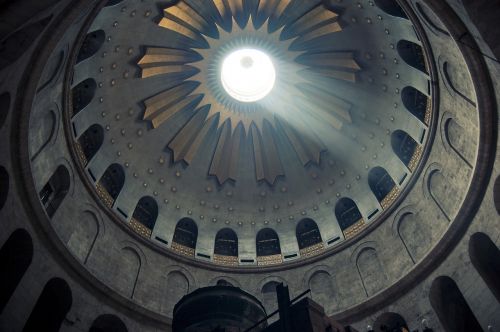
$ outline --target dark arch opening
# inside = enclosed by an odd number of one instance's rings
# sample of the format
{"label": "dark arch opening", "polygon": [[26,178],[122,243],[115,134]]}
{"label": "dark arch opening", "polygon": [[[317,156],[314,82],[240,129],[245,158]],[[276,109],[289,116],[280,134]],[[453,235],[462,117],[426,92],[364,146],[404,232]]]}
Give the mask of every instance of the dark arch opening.
{"label": "dark arch opening", "polygon": [[400,40],[397,45],[397,50],[401,58],[409,65],[427,74],[426,62],[422,46],[410,41],[404,40]]}
{"label": "dark arch opening", "polygon": [[73,115],[75,115],[88,105],[89,105],[94,97],[97,85],[94,79],[89,78],[76,85],[72,90],[72,97]]}
{"label": "dark arch opening", "polygon": [[409,135],[405,132],[401,130],[395,130],[391,135],[391,145],[394,152],[405,165],[413,172],[413,167],[410,163],[418,147],[418,143]]}
{"label": "dark arch opening", "polygon": [[0,210],[3,208],[8,197],[9,189],[9,183],[10,183],[9,179],[9,175],[6,169],[2,166],[0,166]]}
{"label": "dark arch opening", "polygon": [[183,218],[177,223],[174,234],[173,238],[173,242],[186,247],[194,249],[196,248],[196,245],[198,233],[198,229],[196,223],[192,219],[188,218]]}
{"label": "dark arch opening", "polygon": [[154,228],[158,214],[158,206],[156,202],[152,197],[147,196],[141,198],[138,203],[135,209],[133,214],[133,218],[152,231]]}
{"label": "dark arch opening", "polygon": [[500,176],[498,176],[495,181],[493,191],[494,204],[498,214],[500,214]]}
{"label": "dark arch opening", "polygon": [[0,274],[0,314],[2,313],[10,298],[16,289],[25,273],[32,261],[33,255],[33,245],[31,235],[25,230],[19,229],[14,231],[0,249],[0,266],[2,267],[2,271]]}
{"label": "dark arch opening", "polygon": [[344,197],[340,199],[337,203],[335,207],[335,215],[339,223],[341,230],[343,231],[362,220],[362,216],[356,204],[352,199]]}
{"label": "dark arch opening", "polygon": [[300,250],[301,249],[307,248],[316,245],[314,244],[322,243],[322,238],[318,227],[315,221],[309,218],[306,218],[301,220],[298,224],[296,228],[296,236]]}
{"label": "dark arch opening", "polygon": [[389,15],[403,18],[408,19],[407,15],[405,13],[399,4],[394,0],[375,0],[375,3],[378,7]]}
{"label": "dark arch opening", "polygon": [[469,242],[469,255],[472,263],[487,285],[499,302],[500,302],[500,251],[499,249],[489,236],[480,232],[472,235]]}
{"label": "dark arch opening", "polygon": [[69,286],[65,280],[58,278],[53,278],[48,281],[42,291],[23,329],[24,332],[36,332],[40,331],[49,332],[56,332],[60,330],[61,325],[72,306],[72,293]]}
{"label": "dark arch opening", "polygon": [[482,332],[483,330],[454,280],[446,276],[442,276],[435,279],[431,285],[429,298],[432,307],[436,313],[445,331],[450,332],[468,332],[473,331]]}
{"label": "dark arch opening", "polygon": [[376,197],[379,202],[382,202],[387,195],[389,194],[396,185],[392,178],[384,168],[380,167],[376,167],[371,169],[368,176],[368,181],[370,188]]}
{"label": "dark arch opening", "polygon": [[229,256],[238,257],[238,239],[236,234],[233,230],[228,228],[220,229],[216,235],[214,250],[214,254],[224,256]]}
{"label": "dark arch opening", "polygon": [[42,189],[39,194],[40,199],[49,217],[52,217],[55,213],[68,193],[70,186],[70,175],[68,170],[64,165],[60,165],[53,174],[47,183]]}
{"label": "dark arch opening", "polygon": [[403,317],[397,313],[387,312],[379,316],[376,320],[373,327],[375,332],[396,331],[409,331],[408,325]]}
{"label": "dark arch opening", "polygon": [[7,118],[8,113],[10,108],[10,94],[6,92],[1,94],[0,95],[0,128],[2,128]]}
{"label": "dark arch opening", "polygon": [[481,36],[491,49],[496,58],[500,60],[500,46],[498,42],[500,36],[497,29],[491,29],[491,25],[498,20],[498,8],[500,8],[500,0],[462,0],[463,5],[466,10],[468,15],[478,30]]}
{"label": "dark arch opening", "polygon": [[106,4],[105,3],[105,7],[112,6],[116,5],[122,2],[124,0],[108,0]]}
{"label": "dark arch opening", "polygon": [[77,56],[77,63],[78,63],[94,55],[100,49],[103,44],[105,40],[105,32],[102,30],[97,30],[87,34]]}
{"label": "dark arch opening", "polygon": [[263,256],[280,255],[281,251],[279,238],[277,234],[274,230],[269,228],[266,228],[259,231],[256,238],[256,246],[257,256]]}
{"label": "dark arch opening", "polygon": [[233,287],[233,285],[231,283],[224,279],[221,279],[217,281],[216,285],[219,286]]}
{"label": "dark arch opening", "polygon": [[85,158],[85,164],[93,158],[102,146],[104,139],[104,129],[98,124],[94,124],[87,129],[81,136],[78,141],[82,149],[83,154]]}
{"label": "dark arch opening", "polygon": [[401,95],[402,101],[404,105],[410,112],[412,114],[423,123],[428,125],[426,119],[427,111],[428,107],[429,97],[424,94],[413,87],[408,86],[402,89]]}
{"label": "dark arch opening", "polygon": [[127,328],[123,321],[115,315],[109,314],[105,314],[96,318],[92,324],[91,329],[90,327],[89,332],[128,332]]}
{"label": "dark arch opening", "polygon": [[121,191],[123,187],[125,180],[125,174],[122,166],[118,164],[111,164],[107,169],[101,178],[99,182],[100,186],[110,195],[111,200],[106,200],[107,205],[111,207]]}
{"label": "dark arch opening", "polygon": [[[0,70],[1,70],[18,60],[33,44],[40,34],[50,22],[52,18],[52,14],[51,16],[43,18],[31,24],[25,26],[12,34],[0,43]],[[12,15],[16,15],[16,13],[12,13]]]}

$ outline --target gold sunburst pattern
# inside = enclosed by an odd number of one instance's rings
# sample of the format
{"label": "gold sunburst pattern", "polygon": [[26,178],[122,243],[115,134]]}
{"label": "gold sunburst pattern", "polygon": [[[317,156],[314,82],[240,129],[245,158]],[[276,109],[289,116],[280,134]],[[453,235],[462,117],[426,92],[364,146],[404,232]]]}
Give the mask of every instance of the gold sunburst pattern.
{"label": "gold sunburst pattern", "polygon": [[[212,130],[216,130],[218,139],[209,171],[222,184],[229,180],[237,181],[237,167],[241,145],[248,141],[253,147],[256,179],[273,185],[278,177],[285,175],[280,158],[276,137],[278,130],[283,132],[301,164],[320,163],[321,152],[326,149],[323,143],[310,129],[308,135],[304,134],[305,127],[317,122],[339,131],[344,124],[351,122],[351,104],[320,85],[319,77],[356,83],[356,73],[361,70],[351,51],[325,51],[323,46],[331,36],[342,31],[338,14],[321,4],[311,7],[297,19],[287,14],[295,2],[288,0],[262,0],[252,10],[250,3],[244,0],[219,0],[203,1],[203,5],[210,10],[200,10],[201,6],[196,0],[182,1],[165,9],[158,26],[181,35],[187,42],[186,48],[148,47],[139,62],[143,79],[159,75],[182,73],[188,76],[183,82],[145,100],[144,120],[150,121],[153,128],[157,128],[171,119],[176,114],[194,106],[195,113],[167,145],[173,154],[173,161],[191,164],[202,143]],[[277,80],[272,92],[260,102],[242,103],[231,98],[224,90],[220,81],[221,62],[228,53],[243,47],[250,47],[264,50],[272,59],[277,71]]]}

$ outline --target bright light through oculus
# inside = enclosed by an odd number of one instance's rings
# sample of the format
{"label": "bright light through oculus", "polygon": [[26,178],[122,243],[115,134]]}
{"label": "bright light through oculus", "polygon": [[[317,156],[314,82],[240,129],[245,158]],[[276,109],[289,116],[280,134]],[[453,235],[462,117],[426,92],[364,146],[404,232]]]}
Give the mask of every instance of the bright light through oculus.
{"label": "bright light through oculus", "polygon": [[221,79],[223,87],[230,96],[239,101],[244,102],[255,102],[260,100],[267,96],[272,90],[274,86],[276,78],[276,72],[271,58],[263,52],[255,49],[242,49],[233,52],[225,58],[222,66]]}

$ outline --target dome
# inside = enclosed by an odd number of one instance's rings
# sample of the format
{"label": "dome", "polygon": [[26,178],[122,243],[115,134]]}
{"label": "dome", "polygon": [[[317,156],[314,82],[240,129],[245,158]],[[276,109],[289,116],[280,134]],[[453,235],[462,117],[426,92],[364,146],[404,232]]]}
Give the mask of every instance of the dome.
{"label": "dome", "polygon": [[[198,294],[195,290],[220,285],[239,287],[262,317],[262,305],[268,314],[277,308],[275,289],[280,282],[287,285],[292,296],[307,292],[331,319],[360,330],[371,324],[375,331],[396,324],[414,330],[430,326],[436,331],[459,331],[459,323],[451,322],[445,303],[458,303],[469,330],[500,325],[494,314],[500,292],[493,273],[500,264],[498,249],[498,131],[498,44],[478,15],[496,11],[469,0],[457,5],[450,0],[312,0],[42,1],[5,5],[12,31],[0,36],[0,133],[6,143],[0,149],[0,213],[5,232],[0,238],[0,262],[10,268],[5,295],[0,293],[0,330],[10,322],[20,330],[36,326],[50,330],[94,330],[115,326],[125,330],[171,330],[175,305]],[[18,303],[23,298],[34,300],[29,310]]]}
{"label": "dome", "polygon": [[[73,69],[67,117],[74,154],[89,185],[94,187],[94,193],[119,222],[124,223],[156,245],[186,256],[215,264],[239,267],[276,265],[327,253],[377,224],[406,192],[433,135],[432,59],[427,53],[420,34],[406,15],[389,15],[376,5],[347,8],[343,13],[333,5],[317,1],[300,4],[286,1],[240,3],[236,1],[200,3],[181,1],[163,8],[158,20],[151,21],[133,11],[125,18],[120,6],[105,7],[96,16],[85,36]],[[233,240],[217,237],[222,229],[231,229],[236,235]],[[231,242],[238,250],[229,256],[220,246]],[[99,32],[102,45],[94,47],[92,56],[88,56],[91,42],[95,44]],[[258,240],[259,233],[271,229],[275,235]],[[354,15],[361,11],[369,17],[358,23]],[[107,25],[109,15],[124,18]],[[252,242],[256,247],[253,251],[240,244]]]}

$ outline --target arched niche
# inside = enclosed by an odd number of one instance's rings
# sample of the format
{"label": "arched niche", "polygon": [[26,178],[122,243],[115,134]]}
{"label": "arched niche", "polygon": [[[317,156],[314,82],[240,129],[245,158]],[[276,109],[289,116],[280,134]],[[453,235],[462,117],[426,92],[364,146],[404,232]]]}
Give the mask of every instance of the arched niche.
{"label": "arched niche", "polygon": [[309,286],[311,293],[312,299],[322,305],[327,313],[331,313],[336,306],[336,301],[335,297],[338,295],[334,287],[332,276],[328,272],[319,270],[315,272],[311,277],[309,281]]}
{"label": "arched niche", "polygon": [[304,218],[297,224],[296,231],[296,236],[300,252],[300,255],[305,257],[313,255],[317,253],[324,248],[324,246],[320,231],[315,221],[309,218]]}
{"label": "arched niche", "polygon": [[236,233],[232,229],[228,228],[223,228],[217,232],[215,239],[214,248],[214,261],[218,263],[230,265],[238,265],[238,238]]}
{"label": "arched niche", "polygon": [[430,122],[431,110],[430,98],[429,97],[413,87],[409,86],[403,88],[401,92],[401,98],[403,103],[407,110],[425,125],[429,125]]}
{"label": "arched niche", "polygon": [[0,129],[2,128],[7,118],[10,107],[11,97],[10,99],[10,94],[7,92],[0,94]]}
{"label": "arched niche", "polygon": [[356,258],[356,264],[365,292],[368,297],[374,295],[385,287],[387,279],[383,266],[378,256],[377,251],[373,248],[369,247],[365,247],[360,250]]}
{"label": "arched niche", "polygon": [[182,218],[177,224],[174,233],[171,249],[181,254],[189,256],[194,256],[197,241],[198,233],[198,228],[196,224],[193,219],[189,218]]}
{"label": "arched niche", "polygon": [[133,298],[135,291],[142,266],[142,261],[141,256],[135,247],[130,246],[125,246],[119,251],[118,258],[115,263],[115,266],[113,270],[113,279],[111,280],[112,284],[116,287],[126,296],[130,298]]}
{"label": "arched niche", "polygon": [[408,19],[408,18],[404,11],[398,3],[394,0],[375,0],[375,4],[382,10],[386,13],[392,16]]}
{"label": "arched niche", "polygon": [[131,227],[139,234],[145,237],[150,238],[156,222],[158,214],[158,205],[155,199],[149,196],[145,196],[140,199],[133,213],[132,219],[130,222]]}
{"label": "arched niche", "polygon": [[410,41],[404,40],[400,40],[397,44],[397,49],[398,53],[403,60],[409,65],[424,73],[427,73],[426,61],[425,59],[424,52],[422,46]]}
{"label": "arched niche", "polygon": [[171,271],[167,276],[166,288],[166,292],[165,297],[163,301],[162,310],[167,314],[171,315],[175,305],[181,298],[189,293],[189,287],[190,287],[188,279],[182,272],[178,271]]}
{"label": "arched niche", "polygon": [[466,131],[454,118],[449,118],[445,120],[444,128],[445,132],[445,137],[447,142],[451,148],[467,165],[472,168],[472,162],[474,161],[475,151],[475,144],[470,140]]}
{"label": "arched niche", "polygon": [[9,175],[6,169],[2,166],[0,166],[0,211],[4,206],[8,197],[9,191],[9,186],[10,182],[9,179]]}
{"label": "arched niche", "polygon": [[128,332],[127,328],[123,321],[118,317],[114,315],[110,314],[104,314],[97,317],[92,324],[88,332]]}
{"label": "arched niche", "polygon": [[57,133],[58,123],[58,119],[57,115],[55,111],[51,109],[45,111],[37,117],[36,121],[31,124],[32,129],[30,133],[30,143],[29,148],[31,160],[35,160],[46,147],[53,142],[55,138]]}
{"label": "arched niche", "polygon": [[483,332],[483,330],[473,313],[462,293],[453,279],[447,276],[440,276],[433,281],[430,290],[429,297],[431,305],[437,315],[442,326],[446,332],[468,332],[472,331],[479,332]]}
{"label": "arched niche", "polygon": [[67,245],[68,249],[82,262],[86,264],[90,256],[100,232],[100,224],[97,215],[91,211],[87,210],[82,212],[81,212],[78,218],[73,225],[73,231],[70,236]]}
{"label": "arched niche", "polygon": [[391,145],[394,152],[403,163],[407,166],[410,171],[414,171],[421,156],[422,150],[418,143],[407,133],[401,130],[395,130],[391,135]]}
{"label": "arched niche", "polygon": [[39,194],[40,200],[45,209],[48,216],[53,217],[55,213],[58,209],[68,192],[70,187],[70,175],[68,170],[64,165],[60,165],[53,174],[45,185],[40,191]]}
{"label": "arched niche", "polygon": [[109,166],[104,173],[99,181],[97,185],[97,191],[100,197],[103,201],[108,207],[112,207],[123,187],[125,182],[125,173],[122,166],[116,163]]}
{"label": "arched niche", "polygon": [[274,311],[278,308],[276,289],[276,288],[279,284],[279,282],[275,281],[270,281],[263,285],[261,289],[262,303],[268,315]]}
{"label": "arched niche", "polygon": [[75,115],[87,106],[91,102],[94,97],[97,87],[96,81],[92,78],[89,78],[77,84],[71,91],[72,93],[72,105],[73,115]]}
{"label": "arched niche", "polygon": [[398,188],[396,184],[392,178],[384,168],[380,167],[375,167],[370,170],[368,177],[368,183],[371,190],[377,199],[380,203],[383,209],[385,209],[390,206],[397,196],[399,192]]}
{"label": "arched niche", "polygon": [[472,263],[488,287],[500,303],[500,251],[496,244],[491,239],[488,235],[479,232],[472,235],[469,242],[469,255]]}
{"label": "arched niche", "polygon": [[400,315],[396,313],[390,312],[386,312],[377,317],[373,325],[374,332],[397,331],[409,331],[409,327],[404,318]]}
{"label": "arched niche", "polygon": [[457,194],[449,180],[447,179],[439,169],[436,169],[431,172],[427,181],[427,185],[430,196],[437,206],[448,220],[452,220],[451,219],[454,213],[457,209],[459,204]]}
{"label": "arched niche", "polygon": [[103,143],[104,139],[104,129],[98,124],[94,124],[87,129],[80,137],[78,140],[80,151],[78,151],[80,155],[79,156],[85,167],[90,160],[94,157],[101,147]]}
{"label": "arched niche", "polygon": [[424,257],[432,244],[432,235],[427,224],[427,227],[420,218],[414,213],[409,212],[402,215],[398,221],[397,228],[397,232],[407,251],[414,264],[415,263]]}
{"label": "arched niche", "polygon": [[12,233],[0,249],[0,265],[2,268],[2,277],[1,275],[2,284],[0,288],[0,314],[2,313],[10,298],[16,289],[32,261],[33,255],[33,245],[31,236],[25,229],[18,229]]}
{"label": "arched niche", "polygon": [[12,34],[3,41],[0,50],[0,71],[2,70],[16,61],[29,49],[30,49],[35,41],[51,20],[53,16],[48,16],[23,27]]}
{"label": "arched niche", "polygon": [[87,34],[85,38],[77,56],[77,63],[78,63],[92,56],[97,53],[102,46],[105,40],[106,36],[104,30],[97,30],[91,32]]}
{"label": "arched niche", "polygon": [[26,323],[22,332],[39,332],[37,331],[55,332],[59,331],[64,320],[71,308],[73,299],[71,289],[65,280],[58,278],[53,278],[48,281],[44,287]]}
{"label": "arched niche", "polygon": [[281,250],[279,238],[277,233],[273,229],[269,228],[264,228],[257,233],[256,240],[256,246],[257,258],[258,264],[263,265],[278,263],[282,262]]}
{"label": "arched niche", "polygon": [[363,218],[356,204],[352,199],[346,197],[342,197],[336,204],[335,209],[335,215],[342,231],[346,239],[350,238],[357,234],[362,228],[365,223]]}

